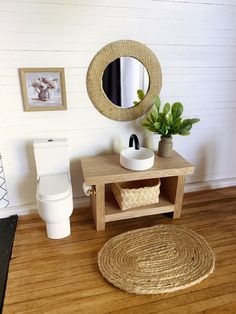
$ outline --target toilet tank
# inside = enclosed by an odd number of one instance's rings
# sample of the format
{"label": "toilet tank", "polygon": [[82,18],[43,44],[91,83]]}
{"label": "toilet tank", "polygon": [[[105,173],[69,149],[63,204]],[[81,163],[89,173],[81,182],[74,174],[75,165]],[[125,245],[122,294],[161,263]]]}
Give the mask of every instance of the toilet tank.
{"label": "toilet tank", "polygon": [[36,165],[37,173],[37,177],[44,175],[54,174],[65,173],[69,172],[70,168],[69,159],[68,144],[67,139],[63,138],[59,138],[55,139],[38,139],[33,141],[34,153]]}

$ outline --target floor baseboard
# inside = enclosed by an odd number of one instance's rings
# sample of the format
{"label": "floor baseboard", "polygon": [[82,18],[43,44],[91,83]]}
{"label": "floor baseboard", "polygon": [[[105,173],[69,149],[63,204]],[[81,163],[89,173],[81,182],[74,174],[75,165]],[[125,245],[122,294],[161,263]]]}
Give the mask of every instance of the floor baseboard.
{"label": "floor baseboard", "polygon": [[[236,186],[236,178],[231,178],[227,179],[223,179],[200,182],[189,183],[185,185],[185,193],[205,190],[212,189],[223,188],[225,187]],[[37,205],[35,204],[28,204],[30,205],[11,206],[13,207],[0,208],[0,218],[4,218],[8,217],[12,215],[16,215],[20,216],[23,215],[27,215],[38,212],[37,211]],[[74,199],[74,209],[82,207],[86,207],[90,206],[90,201],[89,197],[81,197],[83,198],[78,198]]]}
{"label": "floor baseboard", "polygon": [[189,183],[185,185],[185,193],[198,191],[214,189],[227,187],[236,186],[236,178],[225,178],[227,179],[222,179],[206,181],[197,182]]}
{"label": "floor baseboard", "polygon": [[[20,216],[23,215],[27,215],[35,213],[37,213],[37,204],[27,204],[25,205],[15,206],[3,208],[0,208],[0,218],[4,218],[8,217],[12,215],[16,215]],[[77,198],[73,200],[74,209],[82,207],[86,207],[90,206],[90,202],[89,197],[84,197],[82,198]]]}

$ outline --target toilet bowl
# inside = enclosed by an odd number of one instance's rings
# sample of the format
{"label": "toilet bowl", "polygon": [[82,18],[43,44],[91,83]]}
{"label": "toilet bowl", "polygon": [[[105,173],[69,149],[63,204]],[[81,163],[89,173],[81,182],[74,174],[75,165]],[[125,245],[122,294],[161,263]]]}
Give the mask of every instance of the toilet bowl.
{"label": "toilet bowl", "polygon": [[43,140],[38,140],[34,141],[34,150],[37,173],[37,183],[36,196],[39,216],[45,221],[47,234],[48,238],[53,239],[59,239],[64,238],[70,235],[70,219],[73,209],[73,198],[72,191],[69,168],[68,145],[66,139],[58,139],[52,140],[45,139]]}
{"label": "toilet bowl", "polygon": [[58,239],[66,237],[70,235],[70,222],[69,218],[72,214],[73,208],[72,192],[70,180],[67,174],[58,174],[60,175],[40,176],[37,186],[36,199],[37,197],[38,211],[40,216],[46,223],[46,228],[48,237],[54,239]]}

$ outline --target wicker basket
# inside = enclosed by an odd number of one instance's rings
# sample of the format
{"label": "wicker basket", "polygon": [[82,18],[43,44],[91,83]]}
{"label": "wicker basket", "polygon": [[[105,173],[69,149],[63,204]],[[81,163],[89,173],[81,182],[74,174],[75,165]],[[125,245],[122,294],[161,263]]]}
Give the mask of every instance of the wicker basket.
{"label": "wicker basket", "polygon": [[160,179],[156,178],[158,179],[153,179],[134,181],[119,183],[113,183],[111,186],[112,191],[119,205],[121,210],[126,210],[131,208],[154,204],[159,202],[160,186]]}

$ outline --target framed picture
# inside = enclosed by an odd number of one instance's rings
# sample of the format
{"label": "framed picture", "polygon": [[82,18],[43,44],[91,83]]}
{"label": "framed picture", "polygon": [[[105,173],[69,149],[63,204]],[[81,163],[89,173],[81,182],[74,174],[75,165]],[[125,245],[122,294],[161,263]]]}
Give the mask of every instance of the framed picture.
{"label": "framed picture", "polygon": [[65,83],[64,68],[20,68],[19,70],[22,93],[24,107],[24,111],[33,111],[56,110],[67,110],[66,94]]}

